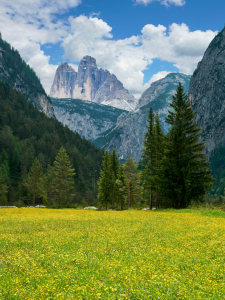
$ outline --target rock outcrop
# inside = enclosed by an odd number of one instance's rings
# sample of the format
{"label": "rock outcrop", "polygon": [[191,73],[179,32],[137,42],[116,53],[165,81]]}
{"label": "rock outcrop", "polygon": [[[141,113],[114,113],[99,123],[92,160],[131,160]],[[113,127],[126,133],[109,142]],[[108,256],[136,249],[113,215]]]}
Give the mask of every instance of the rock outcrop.
{"label": "rock outcrop", "polygon": [[3,41],[0,36],[0,81],[5,81],[9,83],[14,89],[21,92],[26,96],[28,101],[32,102],[40,111],[45,113],[48,117],[55,117],[53,107],[50,99],[47,95],[34,71],[23,61],[18,52],[18,51],[13,49],[7,42]]}
{"label": "rock outcrop", "polygon": [[97,103],[92,102],[83,100],[71,99],[63,99],[51,98],[53,105],[55,113],[57,119],[72,130],[77,132],[83,137],[91,141],[97,138],[101,134],[107,130],[115,126],[117,122],[117,118],[123,113],[128,114],[125,110],[118,109],[114,107],[102,105]]}
{"label": "rock outcrop", "polygon": [[78,72],[77,72],[65,62],[59,66],[56,72],[53,84],[49,95],[54,98],[69,98],[86,100],[111,106],[129,111],[133,111],[136,106],[137,100],[134,96],[130,95],[128,91],[124,88],[122,83],[115,76],[108,71],[97,67],[96,60],[90,56],[85,56],[81,61],[78,68]]}
{"label": "rock outcrop", "polygon": [[201,61],[197,67],[191,78],[189,90],[189,98],[195,113],[195,119],[202,130],[202,136],[201,138],[206,144],[205,152],[209,160],[211,151],[215,150],[220,143],[224,145],[225,143],[225,69],[225,29],[223,29],[212,41],[208,47]]}
{"label": "rock outcrop", "polygon": [[115,126],[102,134],[94,141],[94,144],[102,148],[108,148],[110,152],[115,148],[120,158],[125,160],[127,157],[132,156],[137,163],[141,157],[141,150],[143,147],[143,136],[146,131],[146,122],[150,106],[152,106],[154,113],[158,112],[165,132],[167,132],[169,128],[167,123],[165,123],[165,118],[167,115],[170,105],[169,105],[172,100],[172,95],[175,93],[178,83],[181,82],[187,92],[188,91],[190,76],[179,73],[169,73],[166,77],[155,82],[144,92],[139,101],[138,106],[139,108],[133,112],[129,112],[128,114],[122,114],[118,117],[116,126]]}

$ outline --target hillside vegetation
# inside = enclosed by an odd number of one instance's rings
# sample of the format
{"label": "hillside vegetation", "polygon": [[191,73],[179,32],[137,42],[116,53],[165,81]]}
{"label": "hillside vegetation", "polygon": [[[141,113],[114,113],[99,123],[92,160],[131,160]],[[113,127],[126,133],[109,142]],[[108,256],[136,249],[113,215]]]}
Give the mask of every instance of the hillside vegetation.
{"label": "hillside vegetation", "polygon": [[22,183],[23,179],[29,171],[36,157],[38,158],[45,172],[48,164],[52,165],[59,150],[63,146],[69,156],[76,173],[75,178],[75,191],[76,195],[73,202],[79,202],[85,198],[90,204],[96,197],[95,185],[93,187],[93,175],[95,180],[98,176],[103,155],[103,152],[94,146],[91,142],[86,140],[63,125],[55,119],[46,117],[44,113],[39,112],[21,93],[14,90],[9,84],[0,82],[0,169],[5,181],[9,188],[8,199],[10,203],[17,202],[21,198],[26,199],[28,205],[27,192]]}

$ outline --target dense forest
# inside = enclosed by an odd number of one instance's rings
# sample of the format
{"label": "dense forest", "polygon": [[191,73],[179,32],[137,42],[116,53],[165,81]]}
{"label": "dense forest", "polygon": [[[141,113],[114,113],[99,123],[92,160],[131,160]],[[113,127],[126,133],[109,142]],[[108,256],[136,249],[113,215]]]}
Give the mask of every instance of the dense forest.
{"label": "dense forest", "polygon": [[30,170],[36,157],[41,164],[45,173],[48,165],[52,165],[61,147],[64,147],[69,157],[71,163],[76,173],[74,177],[75,183],[74,185],[75,195],[73,199],[73,203],[78,203],[85,199],[90,203],[95,202],[97,195],[97,185],[95,184],[99,175],[103,155],[103,151],[97,148],[89,141],[83,138],[78,134],[73,132],[54,118],[49,118],[30,103],[23,94],[14,90],[8,83],[0,82],[0,169],[5,183],[8,187],[8,192],[7,196],[9,204],[16,203],[22,198],[27,206],[32,203],[28,196],[27,191],[23,184],[24,179]]}

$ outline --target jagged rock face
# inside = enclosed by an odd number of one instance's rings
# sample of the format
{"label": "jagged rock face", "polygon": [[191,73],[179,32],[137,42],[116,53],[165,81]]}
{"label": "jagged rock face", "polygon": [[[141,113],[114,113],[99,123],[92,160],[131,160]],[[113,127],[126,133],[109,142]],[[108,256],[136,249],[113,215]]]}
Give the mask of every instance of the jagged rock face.
{"label": "jagged rock face", "polygon": [[190,100],[195,113],[195,119],[202,130],[202,135],[201,139],[205,142],[206,146],[205,150],[208,160],[212,150],[216,149],[219,143],[225,144],[225,67],[225,29],[223,29],[213,40],[210,44],[205,53],[202,60],[197,67],[191,78],[189,90],[189,100]]}
{"label": "jagged rock face", "polygon": [[123,113],[128,114],[125,110],[118,109],[113,107],[103,105],[88,101],[83,101],[75,99],[61,99],[51,98],[54,108],[55,114],[57,119],[72,130],[77,132],[83,137],[92,141],[98,137],[102,133],[116,125],[117,120],[118,116]]}
{"label": "jagged rock face", "polygon": [[[28,101],[32,102],[40,111],[45,113],[47,116],[55,118],[54,111],[50,98],[46,94],[38,78],[34,72],[23,62],[18,52],[12,49],[10,45],[4,41],[0,38],[0,81],[5,81],[9,83],[14,89],[21,92],[26,96]],[[33,80],[31,83],[29,76],[29,71],[32,76]],[[11,57],[11,61],[7,60],[9,55]]]}
{"label": "jagged rock face", "polygon": [[131,155],[137,163],[141,158],[141,150],[143,147],[143,137],[146,130],[146,122],[150,106],[153,108],[154,113],[158,112],[161,121],[165,132],[167,132],[169,128],[167,123],[165,123],[165,118],[167,115],[170,105],[169,105],[172,100],[172,95],[175,93],[178,83],[181,82],[187,92],[188,91],[190,76],[178,73],[170,73],[164,78],[153,83],[143,94],[139,101],[139,108],[133,112],[129,112],[128,114],[122,114],[118,117],[116,126],[107,131],[94,141],[95,145],[102,148],[108,148],[110,152],[115,148],[121,160],[122,159],[126,159]]}
{"label": "jagged rock face", "polygon": [[54,98],[70,98],[77,99],[86,100],[103,104],[108,105],[129,111],[135,110],[134,109],[138,100],[133,96],[129,94],[128,90],[125,89],[120,81],[116,77],[108,71],[97,67],[96,60],[90,56],[85,56],[81,61],[78,68],[78,72],[76,72],[65,62],[58,67],[50,93],[50,96]]}

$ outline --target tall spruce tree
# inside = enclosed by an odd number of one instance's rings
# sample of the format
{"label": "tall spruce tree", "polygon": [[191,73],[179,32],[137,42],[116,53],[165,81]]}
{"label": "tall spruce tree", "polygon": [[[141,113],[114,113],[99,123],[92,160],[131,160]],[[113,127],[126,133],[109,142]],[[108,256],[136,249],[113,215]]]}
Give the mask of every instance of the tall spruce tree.
{"label": "tall spruce tree", "polygon": [[125,196],[127,192],[126,188],[125,177],[124,168],[125,168],[124,164],[122,164],[119,166],[118,173],[118,177],[116,181],[116,185],[118,193],[118,198],[120,202],[120,206],[121,212],[124,208],[125,198]]}
{"label": "tall spruce tree", "polygon": [[102,164],[102,168],[100,172],[100,177],[98,183],[99,189],[98,198],[103,205],[105,205],[106,210],[107,210],[109,202],[110,202],[112,187],[112,181],[111,162],[111,158],[108,150],[105,150]]}
{"label": "tall spruce tree", "polygon": [[0,171],[0,205],[3,206],[7,205],[8,203],[7,199],[8,187],[5,185],[3,176],[2,175]]}
{"label": "tall spruce tree", "polygon": [[155,146],[155,151],[154,170],[154,182],[156,197],[155,203],[155,207],[158,208],[159,206],[160,193],[159,191],[160,187],[161,167],[161,162],[163,157],[164,151],[164,140],[165,136],[164,134],[162,125],[159,117],[158,112],[157,112],[155,116],[155,125],[154,129],[155,133],[155,140],[154,138]]}
{"label": "tall spruce tree", "polygon": [[127,196],[127,201],[128,209],[132,207],[133,207],[134,204],[136,204],[137,200],[140,200],[141,196],[140,175],[137,169],[139,167],[138,166],[132,158],[133,157],[128,157],[126,161],[124,166],[125,180]]}
{"label": "tall spruce tree", "polygon": [[144,184],[144,188],[147,192],[148,190],[149,198],[149,209],[152,209],[153,197],[153,184],[154,178],[153,180],[154,175],[153,172],[155,156],[155,135],[154,120],[154,116],[152,107],[150,107],[150,108],[147,121],[147,130],[144,136],[144,142],[143,140],[144,147],[142,150],[142,164],[144,167],[141,178],[143,180]]}
{"label": "tall spruce tree", "polygon": [[75,170],[73,169],[68,156],[64,147],[61,147],[56,158],[54,162],[54,175],[55,175],[52,188],[52,192],[53,192],[58,201],[58,206],[59,206],[63,203],[61,202],[67,203],[72,199],[74,195],[72,191],[74,188],[74,180]]}
{"label": "tall spruce tree", "polygon": [[33,206],[35,206],[36,198],[40,197],[43,193],[44,189],[43,172],[43,170],[41,165],[38,159],[36,158],[32,166],[23,183],[26,188],[32,193],[33,197]]}
{"label": "tall spruce tree", "polygon": [[205,145],[199,141],[201,129],[197,127],[197,123],[193,121],[194,115],[191,105],[185,92],[181,84],[179,83],[171,104],[173,111],[169,111],[166,121],[171,127],[167,136],[165,139],[165,150],[164,157],[162,161],[162,169],[160,189],[163,196],[165,205],[176,208],[186,208],[192,201],[201,200],[207,191],[212,185],[214,181],[208,169],[209,165],[203,152]]}
{"label": "tall spruce tree", "polygon": [[111,155],[111,169],[112,175],[111,173],[112,178],[111,187],[112,187],[111,194],[112,205],[112,209],[114,209],[115,203],[118,199],[118,189],[116,184],[116,180],[118,179],[119,163],[119,160],[117,155],[116,152],[115,148],[114,148]]}

